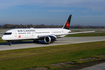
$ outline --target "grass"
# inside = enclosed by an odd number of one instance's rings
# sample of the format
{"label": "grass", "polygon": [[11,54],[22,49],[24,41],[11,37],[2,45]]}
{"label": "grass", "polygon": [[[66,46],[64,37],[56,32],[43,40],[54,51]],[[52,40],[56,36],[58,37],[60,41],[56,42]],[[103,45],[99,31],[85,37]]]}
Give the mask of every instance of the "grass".
{"label": "grass", "polygon": [[83,33],[79,34],[74,34],[68,35],[65,37],[83,37],[96,36],[105,36],[105,33]]}
{"label": "grass", "polygon": [[4,51],[0,51],[0,70],[21,70],[34,67],[48,67],[49,69],[49,70],[53,69],[57,69],[57,67],[50,66],[52,65],[50,64],[62,63],[60,62],[76,61],[82,58],[93,57],[100,55],[101,55],[105,54],[105,41],[100,42],[87,43],[79,44],[70,44],[66,45],[52,46],[37,48],[24,49],[14,50]]}
{"label": "grass", "polygon": [[5,43],[7,41],[2,40],[0,36],[0,43]]}

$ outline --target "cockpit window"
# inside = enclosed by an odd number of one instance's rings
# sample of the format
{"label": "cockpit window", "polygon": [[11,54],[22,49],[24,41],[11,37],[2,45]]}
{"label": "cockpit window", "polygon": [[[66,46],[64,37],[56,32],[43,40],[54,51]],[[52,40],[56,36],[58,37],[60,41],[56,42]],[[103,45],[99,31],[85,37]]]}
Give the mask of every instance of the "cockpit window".
{"label": "cockpit window", "polygon": [[4,33],[4,35],[11,35],[13,33],[11,32],[7,32],[9,33]]}

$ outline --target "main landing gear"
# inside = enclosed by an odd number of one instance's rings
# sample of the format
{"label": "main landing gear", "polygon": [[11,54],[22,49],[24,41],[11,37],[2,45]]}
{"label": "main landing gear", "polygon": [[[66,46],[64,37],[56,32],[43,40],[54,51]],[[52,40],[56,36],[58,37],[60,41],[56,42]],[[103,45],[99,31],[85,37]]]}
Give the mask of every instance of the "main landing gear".
{"label": "main landing gear", "polygon": [[39,43],[39,40],[33,40],[33,43]]}

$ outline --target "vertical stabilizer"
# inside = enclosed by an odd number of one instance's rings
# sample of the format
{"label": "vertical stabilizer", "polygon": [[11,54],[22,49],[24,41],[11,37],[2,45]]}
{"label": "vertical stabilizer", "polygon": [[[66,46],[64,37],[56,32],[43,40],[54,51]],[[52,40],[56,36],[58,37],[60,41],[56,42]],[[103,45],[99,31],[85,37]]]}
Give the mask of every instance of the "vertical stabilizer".
{"label": "vertical stabilizer", "polygon": [[69,29],[71,18],[72,15],[70,15],[67,20],[68,21],[64,24],[63,28],[65,29]]}

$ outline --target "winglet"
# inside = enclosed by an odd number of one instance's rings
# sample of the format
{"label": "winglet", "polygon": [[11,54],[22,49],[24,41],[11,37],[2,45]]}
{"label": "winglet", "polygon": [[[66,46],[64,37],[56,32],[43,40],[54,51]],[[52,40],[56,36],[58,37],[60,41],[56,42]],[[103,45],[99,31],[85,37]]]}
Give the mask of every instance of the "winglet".
{"label": "winglet", "polygon": [[68,21],[64,24],[63,28],[65,29],[69,29],[71,18],[72,15],[70,15],[67,20]]}

